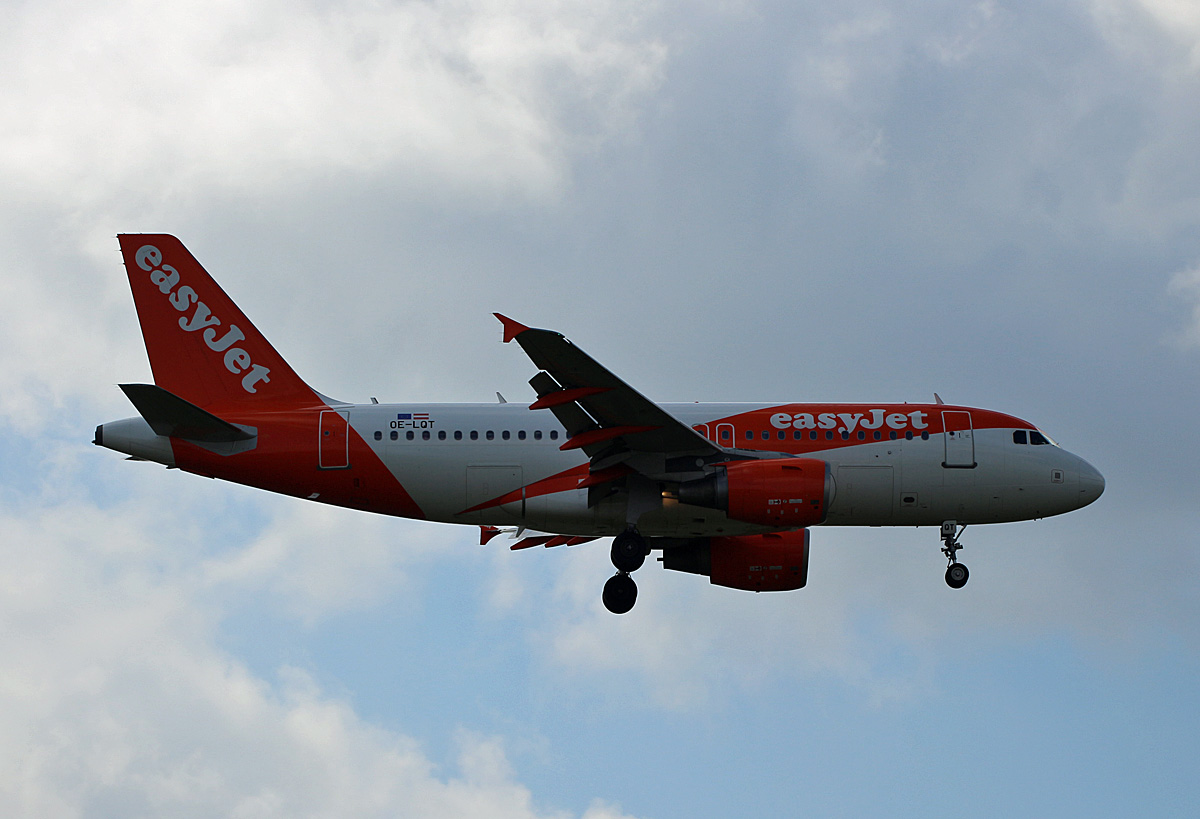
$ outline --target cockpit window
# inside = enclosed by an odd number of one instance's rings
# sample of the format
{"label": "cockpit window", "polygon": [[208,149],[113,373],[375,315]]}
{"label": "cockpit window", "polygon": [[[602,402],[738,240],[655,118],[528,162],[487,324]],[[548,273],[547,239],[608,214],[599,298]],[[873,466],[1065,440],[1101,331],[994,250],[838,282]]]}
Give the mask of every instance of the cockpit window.
{"label": "cockpit window", "polygon": [[1036,430],[1015,430],[1013,433],[1013,440],[1015,444],[1045,445],[1058,446],[1058,444],[1043,433]]}

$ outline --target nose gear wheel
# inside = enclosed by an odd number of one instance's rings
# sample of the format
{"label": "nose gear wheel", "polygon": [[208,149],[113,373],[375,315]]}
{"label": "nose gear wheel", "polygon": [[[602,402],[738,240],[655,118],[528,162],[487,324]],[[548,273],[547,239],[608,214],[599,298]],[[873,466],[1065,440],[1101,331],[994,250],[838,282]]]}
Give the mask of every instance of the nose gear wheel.
{"label": "nose gear wheel", "polygon": [[960,526],[956,521],[944,521],[941,527],[941,538],[943,542],[942,553],[947,557],[948,565],[945,576],[946,584],[954,589],[959,589],[966,585],[970,573],[965,565],[957,561],[957,551],[963,547],[959,542],[959,538],[966,527],[966,523]]}

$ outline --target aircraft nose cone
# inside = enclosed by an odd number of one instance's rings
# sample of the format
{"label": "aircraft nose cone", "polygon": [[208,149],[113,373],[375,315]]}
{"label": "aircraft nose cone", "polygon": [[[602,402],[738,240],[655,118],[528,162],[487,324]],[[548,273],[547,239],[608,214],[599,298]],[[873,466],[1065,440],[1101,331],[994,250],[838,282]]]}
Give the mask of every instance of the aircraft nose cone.
{"label": "aircraft nose cone", "polygon": [[1105,488],[1105,481],[1101,473],[1089,464],[1084,463],[1079,469],[1079,482],[1081,506],[1089,505],[1101,496]]}

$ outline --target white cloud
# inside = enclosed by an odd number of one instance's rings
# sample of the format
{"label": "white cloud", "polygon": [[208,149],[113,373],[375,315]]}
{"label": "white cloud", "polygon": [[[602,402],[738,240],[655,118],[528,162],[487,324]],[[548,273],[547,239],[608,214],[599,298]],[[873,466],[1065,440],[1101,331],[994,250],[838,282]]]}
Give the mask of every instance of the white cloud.
{"label": "white cloud", "polygon": [[407,569],[442,556],[467,537],[465,529],[414,522],[288,499],[268,525],[242,548],[206,561],[201,569],[204,585],[221,594],[265,596],[276,608],[308,624],[336,612],[372,606],[386,598],[403,599],[411,589]]}
{"label": "white cloud", "polygon": [[[834,679],[859,691],[867,703],[920,702],[937,696],[941,667],[985,645],[1036,645],[1065,635],[1097,654],[1121,659],[1162,650],[1170,639],[1200,642],[1200,613],[1188,604],[1187,571],[1165,579],[1159,573],[1131,569],[1115,574],[1104,560],[1096,560],[1096,542],[1115,526],[1099,509],[1051,520],[968,529],[961,558],[972,568],[972,581],[963,592],[948,589],[941,578],[945,567],[935,530],[816,528],[808,587],[794,592],[755,594],[708,586],[706,578],[664,571],[651,561],[637,573],[639,600],[631,613],[616,618],[601,607],[600,589],[612,570],[604,548],[564,555],[551,600],[529,604],[554,610],[553,627],[535,637],[550,670],[569,679],[568,687],[619,701],[629,689],[628,677],[659,708],[701,712],[714,703],[747,696],[765,685],[811,685],[814,680]],[[1163,563],[1186,566],[1194,562],[1186,545],[1164,545]],[[1148,529],[1143,537],[1161,543],[1167,539]],[[1164,619],[1167,610],[1176,612],[1167,628]]]}
{"label": "white cloud", "polygon": [[115,388],[115,382],[145,380],[150,372],[137,333],[129,331],[135,319],[113,236],[102,249],[88,244],[94,236],[60,236],[42,226],[33,240],[22,226],[6,225],[8,231],[0,230],[0,247],[5,251],[6,269],[0,279],[0,374],[7,388],[0,392],[0,417],[25,434],[43,431],[54,416],[87,395],[87,403],[106,412],[132,414],[123,396]]}
{"label": "white cloud", "polygon": [[[1120,198],[1112,215],[1135,235],[1168,236],[1175,231],[1191,232],[1200,214],[1200,201],[1194,193],[1200,176],[1193,161],[1194,147],[1200,128],[1200,111],[1195,102],[1200,91],[1200,9],[1196,4],[1171,0],[1094,0],[1092,6],[1098,32],[1111,49],[1111,65],[1120,69],[1111,76],[1129,87],[1115,90],[1140,109],[1137,119],[1137,137],[1127,158],[1122,157]],[[1095,94],[1099,100],[1119,98],[1113,89],[1102,88]]]}
{"label": "white cloud", "polygon": [[[928,378],[958,378],[936,311],[991,317],[993,290],[963,273],[947,289],[892,271],[886,208],[916,227],[911,252],[938,267],[955,254],[996,272],[996,288],[1024,289],[989,249],[1011,245],[1044,263],[1113,251],[1111,224],[1132,225],[1118,254],[1163,256],[1171,228],[1195,235],[1195,79],[1186,6],[1102,29],[1111,51],[1067,12],[980,5],[915,13],[868,1],[803,26],[779,3],[728,39],[678,17],[675,32],[645,24],[641,5],[550,2],[154,4],[18,3],[0,36],[0,171],[7,180],[0,292],[0,415],[17,436],[70,435],[75,447],[3,458],[29,465],[0,496],[0,813],[57,815],[539,814],[538,801],[509,765],[505,739],[461,732],[458,764],[441,771],[412,739],[374,724],[299,668],[263,674],[220,648],[214,636],[232,612],[263,605],[305,626],[348,610],[426,606],[422,577],[472,533],[319,507],[132,463],[84,445],[92,423],[133,413],[113,384],[149,375],[112,232],[132,228],[208,231],[202,259],[249,310],[258,291],[263,325],[291,325],[329,352],[326,370],[402,392],[378,360],[429,381],[411,397],[444,396],[455,378],[490,400],[492,348],[454,354],[469,297],[510,298],[546,315],[575,311],[562,330],[593,319],[625,343],[640,344],[638,308],[713,335],[710,348],[678,342],[646,385],[700,362],[691,389],[757,397],[760,391],[865,390],[880,377],[911,392]],[[1054,640],[1141,643],[1199,633],[1186,515],[1165,519],[1152,476],[1140,506],[1117,494],[1139,474],[1126,458],[1101,504],[1067,520],[968,533],[972,584],[958,595],[944,588],[934,532],[820,530],[809,589],[757,597],[647,566],[635,612],[619,619],[602,610],[599,591],[610,572],[606,543],[514,555],[495,542],[484,581],[463,574],[507,652],[532,644],[541,667],[513,672],[584,700],[611,698],[609,715],[645,707],[652,730],[707,710],[726,715],[762,689],[786,704],[813,688],[854,689],[868,703],[936,698],[943,671],[966,652]],[[1043,336],[1013,329],[1005,355],[1046,365],[983,389],[1028,389],[1066,418],[1080,418]],[[883,358],[837,354],[879,369],[822,367],[794,350],[834,348],[819,319],[849,304],[837,332],[911,351],[900,373]],[[592,187],[571,199],[572,169],[631,134],[642,111],[654,110],[655,137],[589,170]],[[1185,342],[1200,345],[1200,272],[1185,270],[1171,290],[1194,313]],[[377,193],[446,209],[391,231],[400,208]],[[1081,287],[1060,270],[1044,279],[1089,300],[1127,287]],[[1160,332],[1117,296],[1113,312],[1146,338]],[[499,385],[512,400],[528,373],[519,352],[493,344],[521,377]],[[1079,338],[1076,298],[1055,302],[1054,322]],[[452,722],[472,692],[448,686],[439,705]],[[717,287],[695,280],[688,252],[722,271]],[[1045,180],[1051,207],[1026,208],[1030,180]],[[1096,392],[1122,393],[1120,363],[1096,379]],[[291,341],[279,347],[305,374],[321,369]],[[633,260],[650,272],[623,281],[603,265]],[[1122,357],[1089,341],[1097,374]],[[222,243],[268,246],[241,265]],[[895,322],[876,324],[868,307],[881,293]],[[104,511],[78,499],[89,494],[130,499]],[[750,365],[714,370],[705,348]],[[330,270],[345,270],[346,288],[321,288]],[[519,204],[532,200],[546,222],[533,227]],[[732,315],[757,332],[720,335]],[[858,267],[881,271],[856,283],[838,281]],[[780,332],[763,311],[795,312]],[[599,801],[584,814],[599,819],[620,813]],[[327,245],[336,251],[310,263],[295,257]],[[1155,561],[1129,557],[1141,543],[1154,544]],[[780,152],[782,122],[801,150]],[[721,170],[743,199],[704,176]],[[667,66],[666,38],[689,58]],[[287,194],[318,188],[332,204]],[[890,297],[921,293],[922,311]],[[634,348],[618,369],[647,366]],[[1065,24],[1062,50],[1041,48]],[[820,265],[834,271],[827,284],[809,279]],[[549,556],[553,570],[537,574],[535,553]],[[371,682],[340,680],[356,698]],[[752,239],[722,246],[722,230]],[[113,467],[91,475],[97,454]],[[425,290],[404,275],[420,269]]]}
{"label": "white cloud", "polygon": [[[413,740],[364,721],[349,703],[326,693],[302,669],[282,668],[276,680],[261,679],[213,644],[220,612],[179,553],[192,554],[188,531],[175,528],[172,509],[160,507],[143,516],[132,503],[107,512],[86,504],[50,505],[23,503],[21,510],[0,509],[0,558],[6,567],[0,586],[0,813],[13,816],[140,815],[273,817],[312,816],[531,817],[560,814],[540,809],[532,793],[516,779],[500,738],[460,733],[457,771],[439,772]],[[599,801],[584,816],[612,817],[620,814]],[[373,569],[357,565],[361,580]]]}
{"label": "white cloud", "polygon": [[996,14],[996,7],[993,0],[983,0],[959,12],[963,19],[960,24],[947,30],[932,32],[926,45],[928,52],[941,62],[947,64],[961,63],[969,59],[976,51],[988,25]]}
{"label": "white cloud", "polygon": [[[618,617],[604,610],[600,598],[601,586],[613,571],[603,544],[564,555],[549,605],[556,613],[554,627],[537,638],[549,665],[572,678],[572,687],[595,688],[599,697],[626,690],[608,683],[611,675],[632,674],[643,681],[639,686],[657,706],[686,711],[700,709],[734,690],[745,693],[767,682],[832,676],[865,692],[871,701],[881,701],[911,690],[913,676],[925,677],[929,662],[900,670],[884,667],[885,656],[895,653],[894,640],[901,640],[903,653],[921,655],[926,634],[898,634],[885,627],[875,636],[859,618],[865,612],[874,617],[879,611],[863,599],[898,574],[892,566],[872,568],[880,574],[874,581],[836,559],[831,573],[829,554],[865,538],[847,530],[817,531],[818,550],[809,586],[796,592],[758,594],[710,586],[706,577],[663,571],[652,559],[635,576],[639,586],[639,599],[632,613]],[[900,573],[919,574],[915,563]]]}
{"label": "white cloud", "polygon": [[577,158],[631,131],[646,95],[657,87],[666,57],[665,45],[644,29],[643,6],[623,1],[601,4],[553,0],[522,2],[384,3],[151,3],[135,0],[98,4],[59,0],[12,9],[0,38],[0,173],[7,182],[0,241],[7,267],[0,283],[0,415],[25,433],[44,428],[48,409],[60,410],[80,398],[129,414],[113,384],[147,373],[113,236],[124,229],[181,229],[217,201],[248,207],[336,179],[362,185],[383,178],[396,197],[487,210],[519,200],[551,201],[562,192]]}
{"label": "white cloud", "polygon": [[[1200,71],[1200,7],[1189,0],[1092,0],[1095,14],[1104,32],[1112,41],[1154,63],[1174,63],[1172,71]],[[1152,43],[1148,37],[1157,37],[1158,43]]]}
{"label": "white cloud", "polygon": [[633,4],[601,5],[555,0],[533,3],[310,3],[150,3],[134,0],[101,5],[63,1],[21,7],[0,36],[0,62],[8,79],[0,96],[0,167],[9,183],[9,195],[83,203],[116,202],[145,196],[181,202],[211,190],[248,194],[281,187],[312,174],[375,174],[401,168],[407,184],[429,192],[447,188],[486,197],[513,193],[541,198],[562,185],[569,156],[628,127],[640,97],[657,83],[665,48],[638,30]]}
{"label": "white cloud", "polygon": [[1185,304],[1190,311],[1189,322],[1175,337],[1176,341],[1186,347],[1200,347],[1200,264],[1189,269],[1177,272],[1172,277],[1168,286],[1168,292]]}
{"label": "white cloud", "polygon": [[895,71],[899,28],[889,9],[870,7],[836,20],[822,29],[817,37],[804,43],[792,72],[791,83],[798,102],[789,131],[807,153],[839,161],[832,169],[852,176],[884,166],[887,160],[887,136],[877,120],[878,106]]}

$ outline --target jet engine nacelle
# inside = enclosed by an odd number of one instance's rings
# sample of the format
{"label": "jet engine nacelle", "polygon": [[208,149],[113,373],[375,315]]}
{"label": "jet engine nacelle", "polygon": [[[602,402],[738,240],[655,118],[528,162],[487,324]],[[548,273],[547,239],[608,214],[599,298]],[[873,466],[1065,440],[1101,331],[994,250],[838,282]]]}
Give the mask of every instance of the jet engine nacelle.
{"label": "jet engine nacelle", "polygon": [[743,536],[695,539],[682,545],[664,548],[662,561],[664,568],[709,576],[711,584],[749,591],[789,591],[804,587],[807,582],[809,554],[809,530]]}
{"label": "jet engine nacelle", "polygon": [[680,484],[677,497],[681,503],[723,510],[733,520],[773,527],[785,528],[815,525],[824,522],[833,499],[834,487],[831,469],[825,461],[809,458],[783,458],[730,462],[722,465],[717,472],[702,479]]}

